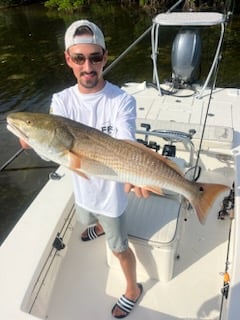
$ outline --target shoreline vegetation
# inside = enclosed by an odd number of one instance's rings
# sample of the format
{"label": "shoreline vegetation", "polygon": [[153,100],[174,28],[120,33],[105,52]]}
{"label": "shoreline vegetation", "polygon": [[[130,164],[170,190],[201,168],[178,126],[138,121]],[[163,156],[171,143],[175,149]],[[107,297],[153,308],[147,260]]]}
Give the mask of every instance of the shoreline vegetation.
{"label": "shoreline vegetation", "polygon": [[[90,7],[92,3],[101,2],[98,0],[48,0],[44,1],[38,0],[0,0],[0,9],[1,9],[23,5],[28,5],[36,3],[43,3],[44,6],[50,10],[64,11],[71,13],[75,11],[82,10],[83,8]],[[179,10],[186,11],[215,11],[224,12],[226,9],[238,13],[240,12],[240,5],[239,1],[217,0],[185,0],[178,7]],[[154,14],[166,11],[168,9],[176,3],[176,0],[111,0],[112,3],[120,4],[126,7],[132,7],[141,8]],[[102,5],[106,4],[110,2],[109,0],[101,0]],[[233,3],[229,9],[229,7],[231,2]]]}

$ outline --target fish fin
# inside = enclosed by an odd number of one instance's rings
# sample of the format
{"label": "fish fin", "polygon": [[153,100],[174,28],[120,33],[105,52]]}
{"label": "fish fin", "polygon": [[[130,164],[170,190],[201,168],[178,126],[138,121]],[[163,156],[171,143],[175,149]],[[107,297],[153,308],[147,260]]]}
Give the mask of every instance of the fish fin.
{"label": "fish fin", "polygon": [[89,179],[89,178],[86,174],[79,170],[73,170],[74,172],[83,178],[87,179],[88,181]]}
{"label": "fish fin", "polygon": [[154,193],[158,195],[163,196],[164,194],[163,190],[160,188],[153,186],[142,186],[142,188]]}
{"label": "fish fin", "polygon": [[183,173],[180,169],[178,165],[176,163],[165,156],[162,155],[149,149],[149,148],[142,144],[138,142],[130,140],[124,140],[124,141],[137,147],[141,149],[145,152],[149,152],[152,155],[157,158],[168,166],[172,168],[171,169],[175,170],[178,174],[183,175]]}
{"label": "fish fin", "polygon": [[70,168],[70,169],[74,170],[76,169],[80,169],[81,167],[81,161],[80,157],[71,152],[68,152],[68,156],[69,164],[68,164]]}
{"label": "fish fin", "polygon": [[134,191],[134,188],[137,187],[143,189],[161,196],[165,195],[164,194],[161,188],[160,188],[153,186],[135,186],[129,183],[125,183],[125,184],[124,188],[126,193],[129,193],[130,191]]}
{"label": "fish fin", "polygon": [[213,205],[215,201],[219,194],[229,189],[229,187],[224,185],[218,184],[197,183],[198,186],[200,191],[200,197],[199,197],[195,200],[191,201],[191,203],[197,214],[199,220],[201,224],[204,224],[206,220],[209,210]]}
{"label": "fish fin", "polygon": [[86,174],[81,171],[81,161],[80,157],[71,152],[68,152],[69,166],[69,168],[77,174],[84,178],[89,180],[89,178]]}

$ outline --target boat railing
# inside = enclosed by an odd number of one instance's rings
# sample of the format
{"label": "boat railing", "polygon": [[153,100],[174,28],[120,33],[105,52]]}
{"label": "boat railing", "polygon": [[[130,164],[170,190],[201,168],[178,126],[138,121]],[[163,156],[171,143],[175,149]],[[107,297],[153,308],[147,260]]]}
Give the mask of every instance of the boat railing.
{"label": "boat railing", "polygon": [[158,90],[160,95],[162,95],[159,78],[159,73],[157,65],[157,60],[159,48],[159,30],[160,26],[177,27],[199,27],[221,25],[221,30],[220,35],[218,43],[212,64],[207,77],[203,86],[199,94],[198,93],[198,98],[201,98],[218,64],[218,62],[220,51],[223,41],[225,26],[225,15],[220,13],[212,12],[172,12],[170,13],[166,13],[158,14],[153,20],[153,24],[151,34],[152,51],[153,71],[153,83],[156,83]]}
{"label": "boat railing", "polygon": [[153,64],[153,76],[152,81],[156,85],[160,95],[164,95],[160,86],[159,73],[157,62],[160,47],[159,43],[160,35],[159,28],[164,26],[171,27],[199,28],[209,26],[207,27],[213,26],[220,25],[221,30],[213,61],[205,81],[200,91],[197,95],[198,98],[202,98],[203,94],[209,83],[211,78],[214,74],[214,72],[217,68],[219,60],[220,53],[223,41],[225,28],[225,24],[227,20],[227,15],[222,13],[214,12],[173,12],[173,10],[183,1],[181,0],[174,5],[165,13],[161,13],[155,16],[152,21],[152,25],[146,30],[131,44],[103,71],[103,75],[105,75],[117,64],[151,31],[151,40],[152,52],[151,57]]}
{"label": "boat railing", "polygon": [[186,163],[186,167],[190,168],[194,167],[194,154],[195,150],[193,142],[191,140],[195,132],[190,132],[188,133],[180,131],[167,130],[163,130],[159,129],[160,130],[153,130],[149,131],[143,130],[136,130],[136,134],[143,135],[144,137],[144,144],[147,144],[148,138],[150,136],[161,138],[167,141],[171,145],[172,145],[177,142],[181,142],[184,145],[185,149],[189,151],[189,158],[187,162]]}

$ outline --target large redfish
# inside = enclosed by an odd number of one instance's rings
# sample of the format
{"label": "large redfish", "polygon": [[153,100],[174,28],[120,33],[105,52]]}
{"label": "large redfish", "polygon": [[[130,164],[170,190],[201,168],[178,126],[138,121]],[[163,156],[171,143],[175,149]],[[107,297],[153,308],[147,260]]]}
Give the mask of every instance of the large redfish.
{"label": "large redfish", "polygon": [[201,224],[205,221],[209,209],[210,209],[219,194],[229,188],[225,185],[198,183],[189,181],[183,177],[173,162],[142,145],[136,142],[116,139],[95,129],[74,121],[59,116],[37,113],[18,112],[8,115],[7,120],[9,130],[28,144],[40,155],[59,164],[67,167],[84,177],[95,176],[104,179],[127,183],[141,187],[156,193],[162,194],[162,189],[167,189],[183,195],[189,201],[196,212]]}

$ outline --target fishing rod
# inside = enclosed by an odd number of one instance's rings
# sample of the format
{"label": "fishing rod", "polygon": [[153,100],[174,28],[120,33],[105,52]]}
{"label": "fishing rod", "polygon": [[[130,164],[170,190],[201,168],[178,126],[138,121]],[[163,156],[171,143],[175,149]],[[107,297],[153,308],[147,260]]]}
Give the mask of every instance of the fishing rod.
{"label": "fishing rod", "polygon": [[234,187],[235,189],[234,182],[228,196],[226,196],[223,200],[222,207],[218,214],[218,219],[223,220],[227,217],[229,218],[230,222],[229,227],[227,247],[227,253],[225,263],[224,273],[220,273],[223,275],[223,286],[221,290],[222,295],[220,307],[220,311],[219,320],[222,320],[224,303],[224,299],[227,299],[228,297],[230,285],[230,281],[229,268],[230,263],[229,258],[230,254],[231,240],[232,226],[232,222],[234,218],[235,196],[235,194]]}
{"label": "fishing rod", "polygon": [[[194,169],[193,180],[197,181],[196,177],[196,173],[197,171],[200,158],[200,156],[202,149],[203,140],[205,132],[207,122],[208,118],[209,111],[212,99],[213,91],[215,88],[219,67],[219,63],[221,59],[221,55],[223,46],[224,39],[224,35],[223,33],[223,38],[219,52],[217,60],[214,66],[212,79],[213,79],[211,87],[206,111],[203,125],[203,129],[201,135],[200,142],[197,155],[196,163]],[[231,14],[226,8],[224,11],[225,12],[224,15],[225,19],[224,20],[226,25],[229,21],[229,18]]]}
{"label": "fishing rod", "polygon": [[147,30],[146,30],[129,46],[107,67],[103,72],[103,76],[104,75],[110,71],[126,54],[136,45],[151,31],[152,27],[151,25]]}
{"label": "fishing rod", "polygon": [[[107,74],[124,56],[128,54],[128,52],[142,40],[152,29],[152,25],[146,29],[134,42],[127,47],[127,49],[126,49],[103,71],[103,76]],[[183,0],[180,0],[175,4],[169,9],[168,9],[166,13],[169,13],[175,9]]]}
{"label": "fishing rod", "polygon": [[228,15],[230,13],[231,15],[234,11],[235,7],[235,0],[226,0],[225,6],[224,9],[225,14]]}
{"label": "fishing rod", "polygon": [[47,169],[56,168],[57,166],[58,165],[44,166],[26,167],[17,168],[7,169],[6,168],[6,167],[19,157],[25,149],[24,148],[20,148],[17,152],[4,163],[0,168],[0,172],[2,172],[5,168],[5,171],[13,171],[26,170]]}
{"label": "fishing rod", "polygon": [[4,170],[7,166],[19,156],[24,150],[23,148],[20,148],[16,153],[3,164],[0,168],[0,172]]}
{"label": "fishing rod", "polygon": [[54,169],[58,167],[58,165],[53,165],[55,164],[48,166],[35,166],[27,167],[13,168],[5,169],[5,172],[10,172],[25,171],[32,170],[47,169]]}
{"label": "fishing rod", "polygon": [[178,0],[180,1],[176,1],[178,2],[172,6],[166,13],[170,13],[172,11],[180,4],[185,0]]}

